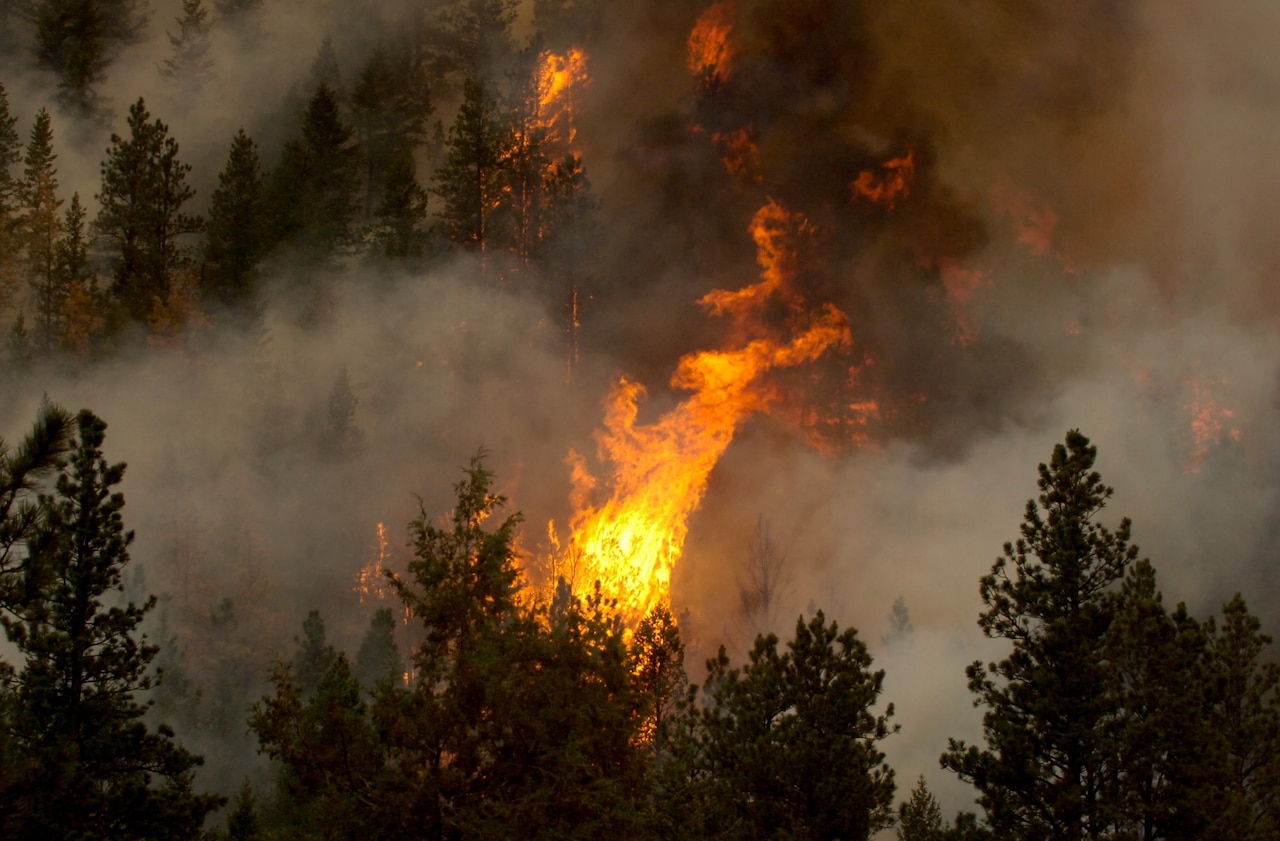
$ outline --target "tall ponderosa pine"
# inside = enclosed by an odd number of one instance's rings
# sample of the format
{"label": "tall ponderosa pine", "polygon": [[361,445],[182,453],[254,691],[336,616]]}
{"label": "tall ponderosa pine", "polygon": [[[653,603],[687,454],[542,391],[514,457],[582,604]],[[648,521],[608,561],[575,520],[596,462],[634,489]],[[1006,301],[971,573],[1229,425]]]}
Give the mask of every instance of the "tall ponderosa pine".
{"label": "tall ponderosa pine", "polygon": [[24,234],[29,282],[33,292],[36,321],[36,340],[42,352],[47,355],[61,342],[65,323],[67,302],[71,292],[58,271],[58,247],[62,233],[62,220],[58,211],[62,203],[56,196],[58,186],[50,116],[43,107],[37,114],[26,149],[23,180]]}
{"label": "tall ponderosa pine", "polygon": [[178,159],[178,143],[168,135],[168,127],[158,119],[152,121],[141,97],[130,109],[128,139],[113,133],[108,155],[102,166],[101,209],[95,225],[100,237],[112,244],[114,266],[111,293],[133,319],[146,324],[157,310],[167,304],[178,272],[187,266],[189,259],[180,246],[181,236],[201,231],[203,219],[183,213],[182,206],[195,195],[185,179],[191,167]]}
{"label": "tall ponderosa pine", "polygon": [[439,216],[449,239],[465,247],[479,251],[482,255],[511,245],[510,233],[502,226],[507,172],[504,167],[507,146],[510,139],[510,127],[499,109],[496,101],[483,83],[468,80],[464,87],[464,99],[449,135],[446,160],[435,175],[435,193],[444,201]]}
{"label": "tall ponderosa pine", "polygon": [[86,215],[77,191],[73,195],[64,215],[62,239],[57,243],[56,268],[59,286],[67,290],[63,342],[66,349],[83,360],[88,354],[92,340],[103,322],[102,305],[96,279],[89,257],[90,242],[87,234]]}
{"label": "tall ponderosa pine", "polygon": [[352,118],[362,160],[362,178],[364,185],[363,213],[366,217],[375,214],[381,196],[385,198],[393,176],[406,160],[412,164],[414,150],[424,141],[426,121],[433,111],[427,93],[430,88],[420,57],[413,51],[402,47],[393,51],[380,43],[365,64],[352,93]]}
{"label": "tall ponderosa pine", "polygon": [[422,257],[426,251],[428,236],[426,227],[428,194],[418,183],[411,154],[406,152],[388,169],[380,203],[376,215],[375,239],[381,245],[381,256],[391,260]]}
{"label": "tall ponderosa pine", "polygon": [[23,149],[17,130],[17,119],[11,112],[6,90],[0,82],[0,315],[10,306],[20,282],[21,262],[20,234],[22,223],[22,181],[13,169],[23,158]]}
{"label": "tall ponderosa pine", "polygon": [[1014,648],[1005,660],[985,666],[977,661],[967,668],[970,686],[984,712],[985,749],[953,740],[941,763],[975,786],[996,837],[1012,839],[1054,838],[1065,841],[1101,837],[1112,830],[1115,814],[1108,794],[1112,747],[1107,726],[1120,711],[1105,645],[1116,610],[1116,587],[1139,553],[1129,542],[1130,522],[1124,518],[1113,533],[1097,520],[1112,492],[1093,469],[1097,451],[1081,433],[1073,430],[1054,450],[1051,462],[1039,465],[1039,498],[1028,502],[1019,540],[1008,545],[979,588],[987,608],[978,619],[985,636],[1010,640]]}
{"label": "tall ponderosa pine", "polygon": [[275,242],[293,242],[305,257],[318,260],[326,259],[348,242],[355,214],[359,162],[351,131],[342,121],[336,93],[327,83],[321,83],[309,102],[304,115],[301,139],[287,143],[270,178],[268,200]]}
{"label": "tall ponderosa pine", "polygon": [[33,0],[27,13],[35,28],[35,56],[40,65],[54,72],[59,78],[59,100],[68,109],[84,114],[93,114],[102,107],[95,86],[105,79],[107,69],[119,48],[136,40],[142,35],[147,21],[145,0]]}
{"label": "tall ponderosa pine", "polygon": [[49,476],[62,467],[63,459],[71,446],[73,421],[69,414],[55,406],[46,403],[40,410],[31,432],[14,449],[0,438],[0,615],[21,611],[29,596],[24,587],[25,569],[29,561],[26,545],[38,521],[37,493]]}
{"label": "tall ponderosa pine", "polygon": [[123,496],[111,489],[122,479],[124,465],[107,463],[101,453],[105,424],[86,410],[77,417],[78,441],[52,495],[40,498],[40,522],[22,570],[27,599],[14,614],[4,617],[5,630],[22,659],[19,672],[8,680],[9,706],[3,726],[8,755],[0,801],[0,824],[7,838],[168,838],[193,836],[221,799],[192,792],[192,775],[202,760],[179,747],[166,727],[153,732],[142,720],[148,706],[137,697],[156,682],[149,667],[157,649],[138,636],[138,627],[154,603],[115,605],[132,537],[122,526]]}
{"label": "tall ponderosa pine", "polygon": [[209,56],[211,23],[208,10],[201,0],[183,0],[181,17],[174,19],[178,26],[178,34],[167,33],[173,54],[161,64],[161,75],[195,92],[210,78],[214,60]]}
{"label": "tall ponderosa pine", "polygon": [[252,304],[255,297],[254,281],[256,268],[263,255],[266,238],[262,229],[265,221],[262,172],[257,148],[252,139],[241,129],[233,139],[226,164],[219,176],[219,185],[212,195],[204,251],[203,292],[207,301],[229,308],[242,308]]}
{"label": "tall ponderosa pine", "polygon": [[795,637],[780,655],[776,635],[758,636],[746,667],[732,669],[722,646],[718,657],[708,662],[709,674],[704,690],[708,703],[701,716],[699,779],[706,829],[716,837],[746,839],[772,837],[838,838],[864,840],[893,822],[894,776],[877,744],[897,729],[891,726],[892,703],[879,716],[872,711],[882,691],[883,671],[871,671],[872,658],[852,628],[842,632],[819,611],[809,622],[797,620]]}

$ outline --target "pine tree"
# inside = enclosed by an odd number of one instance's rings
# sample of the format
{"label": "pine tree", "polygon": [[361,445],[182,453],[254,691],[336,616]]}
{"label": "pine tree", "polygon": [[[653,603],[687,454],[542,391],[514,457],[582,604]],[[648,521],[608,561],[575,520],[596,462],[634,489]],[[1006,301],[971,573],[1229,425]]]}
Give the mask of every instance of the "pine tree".
{"label": "pine tree", "polygon": [[426,191],[419,185],[414,172],[412,156],[406,153],[393,163],[386,174],[386,182],[382,192],[382,200],[376,215],[378,223],[375,236],[382,248],[382,256],[392,260],[422,257],[426,250],[427,234],[425,227],[428,197]]}
{"label": "pine tree", "polygon": [[428,97],[429,84],[420,61],[408,49],[390,50],[380,42],[362,69],[352,94],[352,117],[361,157],[364,188],[363,213],[367,217],[373,214],[394,173],[398,174],[406,160],[412,165],[414,151],[424,140],[426,121],[433,111]]}
{"label": "pine tree", "polygon": [[194,196],[194,190],[185,182],[191,166],[178,160],[179,147],[161,120],[152,121],[141,97],[131,108],[128,122],[130,135],[127,139],[113,133],[108,154],[102,165],[101,208],[95,227],[100,237],[111,243],[114,254],[112,294],[133,319],[147,324],[158,308],[167,303],[178,272],[190,262],[180,245],[181,236],[202,231],[203,219],[182,213],[182,206]]}
{"label": "pine tree", "polygon": [[1249,613],[1244,599],[1238,594],[1224,606],[1221,624],[1211,620],[1204,625],[1210,656],[1212,683],[1215,687],[1216,713],[1213,720],[1224,767],[1223,788],[1206,792],[1220,807],[1214,824],[1204,837],[1258,840],[1275,838],[1280,830],[1280,667],[1264,655],[1273,640],[1261,632],[1261,622]]}
{"label": "pine tree", "polygon": [[1116,612],[1115,588],[1138,556],[1137,547],[1129,545],[1130,521],[1124,518],[1113,533],[1097,520],[1112,492],[1093,469],[1097,450],[1075,429],[1055,448],[1049,465],[1039,465],[1039,498],[1028,502],[1019,540],[1008,545],[979,588],[986,607],[978,622],[986,636],[1010,640],[1014,649],[1005,660],[985,666],[977,661],[967,668],[970,688],[984,708],[985,749],[952,739],[941,763],[977,788],[989,822],[997,837],[1012,839],[1052,838],[1067,841],[1100,837],[1112,831],[1115,817],[1106,774],[1112,748],[1105,725],[1121,712],[1104,644]]}
{"label": "pine tree", "polygon": [[0,438],[0,614],[21,611],[28,597],[23,585],[24,569],[29,556],[25,548],[38,521],[37,493],[47,478],[62,467],[64,457],[70,450],[73,418],[59,407],[45,402],[40,409],[32,429],[15,449]]}
{"label": "pine tree", "polygon": [[318,610],[310,610],[303,624],[303,637],[295,640],[297,650],[292,662],[292,672],[296,677],[301,691],[304,697],[310,697],[338,654],[335,648],[326,641],[326,633],[324,620]]}
{"label": "pine tree", "polygon": [[219,176],[219,185],[212,195],[204,251],[203,291],[206,301],[228,308],[241,308],[252,305],[255,297],[254,281],[256,268],[264,253],[265,237],[262,229],[265,222],[264,189],[260,161],[256,146],[242,128],[233,139],[226,164]]}
{"label": "pine tree", "polygon": [[918,779],[909,799],[899,806],[897,836],[898,841],[943,841],[944,822],[941,811],[936,799],[930,791],[922,773]]}
{"label": "pine tree", "polygon": [[351,132],[341,121],[336,93],[327,83],[321,83],[310,100],[304,116],[301,139],[288,142],[281,153],[280,162],[270,176],[267,200],[274,242],[292,241],[307,259],[321,261],[329,258],[350,240],[351,224],[355,218],[359,163]]}
{"label": "pine tree", "polygon": [[20,255],[22,250],[19,246],[22,222],[22,180],[13,173],[14,166],[22,160],[23,149],[17,130],[17,118],[11,114],[7,93],[0,82],[0,313],[5,312],[12,303],[21,276]]}
{"label": "pine tree", "polygon": [[58,184],[49,113],[43,107],[37,114],[26,149],[23,181],[24,235],[30,284],[34,295],[35,313],[37,317],[36,342],[46,357],[60,344],[65,326],[67,304],[71,291],[58,271],[58,248],[62,233],[62,220],[58,212],[62,202],[56,195]]}
{"label": "pine tree", "polygon": [[56,272],[59,286],[67,290],[65,310],[65,331],[61,339],[66,350],[83,360],[88,356],[93,339],[104,321],[99,290],[89,257],[90,243],[87,236],[86,215],[77,191],[73,195],[64,216],[62,227],[63,235],[58,244],[56,258]]}
{"label": "pine tree", "polygon": [[439,215],[449,239],[467,248],[474,249],[482,254],[509,245],[510,237],[501,225],[503,205],[505,199],[503,162],[510,133],[494,99],[483,84],[468,80],[464,87],[464,99],[454,124],[450,129],[445,163],[436,171],[434,192],[444,201]]}
{"label": "pine tree", "polygon": [[95,87],[105,79],[107,69],[119,47],[135,41],[143,34],[147,20],[145,0],[33,0],[28,13],[36,32],[35,55],[39,64],[59,76],[59,99],[62,105],[75,113],[93,115],[100,111],[102,106]]}
{"label": "pine tree", "polygon": [[354,667],[354,675],[364,688],[372,690],[383,680],[399,680],[403,670],[403,664],[394,636],[396,624],[392,611],[388,608],[381,608],[376,611],[358,651]]}
{"label": "pine tree", "polygon": [[195,92],[211,77],[213,61],[209,54],[211,25],[208,10],[203,4],[203,0],[183,0],[181,17],[174,19],[179,26],[178,34],[167,33],[173,54],[161,64],[161,75]]}
{"label": "pine tree", "polygon": [[27,592],[35,595],[16,612],[2,618],[6,633],[22,658],[20,670],[9,681],[13,703],[3,724],[11,759],[0,795],[0,823],[6,837],[165,838],[194,835],[221,799],[194,793],[191,778],[201,759],[180,747],[165,726],[153,732],[141,721],[148,707],[137,697],[156,683],[149,667],[157,652],[137,630],[155,600],[114,606],[133,535],[122,525],[123,496],[111,489],[122,479],[124,464],[108,464],[100,452],[106,424],[85,410],[76,419],[78,439],[68,465],[59,477],[54,495],[41,497],[39,528],[22,571]]}
{"label": "pine tree", "polygon": [[871,711],[882,690],[883,671],[872,672],[869,652],[851,628],[842,632],[819,611],[809,623],[798,619],[794,638],[780,655],[775,635],[757,637],[746,667],[732,669],[724,649],[708,664],[709,674],[703,690],[708,703],[701,720],[702,801],[711,833],[727,838],[791,837],[865,839],[892,824],[893,774],[877,744],[897,729],[889,724],[892,704],[879,716]]}

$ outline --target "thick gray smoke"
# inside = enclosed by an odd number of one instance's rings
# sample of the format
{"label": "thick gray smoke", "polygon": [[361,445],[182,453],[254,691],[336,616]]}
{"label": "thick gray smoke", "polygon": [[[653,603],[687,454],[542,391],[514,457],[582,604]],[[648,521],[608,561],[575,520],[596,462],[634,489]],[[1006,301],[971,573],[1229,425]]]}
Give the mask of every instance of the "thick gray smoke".
{"label": "thick gray smoke", "polygon": [[[446,512],[461,468],[482,445],[503,489],[526,515],[525,550],[541,552],[545,521],[568,519],[567,450],[590,452],[609,378],[623,372],[651,387],[651,417],[681,397],[664,386],[681,353],[718,344],[727,330],[693,303],[708,290],[748,285],[759,273],[747,224],[770,198],[807,218],[816,232],[798,283],[805,307],[834,301],[849,317],[854,349],[779,383],[789,410],[751,419],[716,470],[676,577],[674,598],[692,639],[692,679],[718,643],[744,646],[738,591],[753,528],[763,515],[791,576],[781,617],[814,608],[859,629],[876,654],[904,731],[886,744],[904,789],[922,771],[949,811],[970,806],[971,794],[936,766],[947,736],[978,736],[962,666],[1003,652],[979,636],[977,582],[1016,530],[1039,463],[1073,426],[1099,445],[1099,470],[1116,491],[1110,513],[1134,518],[1134,539],[1155,562],[1167,602],[1185,601],[1202,617],[1240,590],[1274,633],[1280,618],[1271,606],[1277,450],[1276,219],[1280,172],[1275,154],[1280,57],[1269,42],[1280,12],[1266,2],[1022,3],[739,1],[731,6],[733,69],[722,81],[694,80],[685,63],[686,40],[704,5],[650,0],[600,6],[585,38],[592,80],[577,121],[584,163],[601,203],[602,278],[583,314],[583,364],[567,383],[560,313],[517,288],[491,289],[465,261],[389,278],[349,267],[323,325],[304,330],[292,321],[288,294],[308,277],[274,277],[261,341],[234,341],[209,323],[178,342],[65,375],[50,370],[0,402],[0,429],[13,438],[30,422],[42,393],[71,409],[88,406],[109,421],[108,457],[128,462],[126,516],[147,588],[165,594],[171,628],[189,648],[230,598],[248,672],[288,653],[306,609],[322,608],[336,643],[353,649],[373,607],[352,593],[355,574],[377,554],[376,524],[385,521],[394,561],[420,493],[428,514]],[[412,4],[317,2],[271,7],[256,39],[215,31],[215,81],[198,97],[174,91],[156,74],[178,4],[157,2],[149,39],[116,59],[105,92],[121,115],[140,94],[180,141],[205,202],[235,131],[243,125],[270,149],[288,132],[277,123],[327,33],[353,69],[375,35],[352,21],[394,20]],[[109,127],[55,121],[62,193],[92,197]],[[909,192],[891,210],[856,197],[855,180],[910,152],[915,168]],[[22,127],[52,95],[51,80],[17,66],[2,71]],[[345,379],[356,402],[352,446],[335,452],[330,405]],[[745,171],[729,172],[714,138],[738,131],[754,140],[759,155]],[[887,642],[890,606],[902,596],[915,631]],[[844,420],[822,428],[820,452],[795,419],[828,411]]]}

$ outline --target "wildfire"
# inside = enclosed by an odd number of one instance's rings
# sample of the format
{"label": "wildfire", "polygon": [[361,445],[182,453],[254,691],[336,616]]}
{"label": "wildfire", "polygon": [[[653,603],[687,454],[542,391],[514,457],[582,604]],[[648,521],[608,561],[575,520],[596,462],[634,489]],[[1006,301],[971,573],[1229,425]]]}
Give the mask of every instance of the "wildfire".
{"label": "wildfire", "polygon": [[888,210],[893,210],[899,201],[908,197],[915,175],[913,150],[904,155],[884,161],[880,166],[880,174],[870,170],[861,171],[851,186],[855,198],[865,199]]}
{"label": "wildfire", "polygon": [[[752,414],[768,408],[776,395],[761,379],[770,370],[797,366],[815,360],[830,349],[850,344],[849,326],[842,312],[828,305],[806,319],[807,323],[786,341],[760,335],[731,350],[693,352],[681,359],[670,385],[692,394],[652,424],[638,423],[639,406],[646,393],[640,384],[621,378],[608,398],[604,429],[596,434],[600,458],[613,465],[605,502],[591,502],[601,486],[578,453],[570,454],[574,490],[569,555],[578,586],[592,587],[597,580],[605,597],[615,600],[624,619],[631,625],[669,597],[672,571],[683,550],[689,516],[700,506],[709,475],[742,423]],[[783,286],[786,269],[795,261],[794,248],[783,243],[785,230],[806,231],[809,224],[772,201],[758,213],[752,227],[764,276],[758,283],[737,292],[714,291],[699,302],[716,314],[730,313],[740,321]]]}
{"label": "wildfire", "polygon": [[940,278],[944,288],[948,305],[956,322],[957,332],[954,342],[963,347],[971,346],[979,339],[978,312],[978,292],[991,284],[987,273],[980,270],[966,269],[949,260],[944,260],[940,267]]}
{"label": "wildfire", "polygon": [[1190,392],[1190,397],[1183,407],[1190,415],[1191,451],[1184,469],[1185,475],[1194,475],[1199,473],[1213,448],[1221,445],[1225,438],[1238,442],[1242,436],[1239,428],[1231,426],[1235,416],[1233,411],[1220,405],[1210,392],[1225,382],[1222,378],[1199,377],[1187,381],[1186,385]]}
{"label": "wildfire", "polygon": [[732,67],[733,49],[730,37],[733,27],[734,3],[730,0],[721,0],[704,11],[699,17],[688,39],[688,67],[691,73],[705,85],[711,87],[720,85],[728,80]]}
{"label": "wildfire", "polygon": [[389,546],[385,523],[379,522],[376,527],[376,535],[371,560],[357,572],[353,589],[359,596],[359,600],[362,605],[366,598],[386,599],[388,592],[385,573],[386,563],[389,557]]}
{"label": "wildfire", "polygon": [[576,135],[573,119],[579,93],[588,80],[587,55],[582,49],[575,47],[562,54],[543,52],[539,57],[537,76],[537,87],[539,122],[552,138],[571,145]]}

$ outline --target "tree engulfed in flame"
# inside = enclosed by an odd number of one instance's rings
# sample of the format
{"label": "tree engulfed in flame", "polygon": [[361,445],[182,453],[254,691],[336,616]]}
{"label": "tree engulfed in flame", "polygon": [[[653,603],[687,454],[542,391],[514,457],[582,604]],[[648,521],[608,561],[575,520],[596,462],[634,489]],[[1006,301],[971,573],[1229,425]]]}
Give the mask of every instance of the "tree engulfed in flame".
{"label": "tree engulfed in flame", "polygon": [[1190,391],[1190,397],[1184,407],[1190,416],[1191,451],[1184,469],[1185,475],[1194,475],[1199,473],[1213,448],[1222,444],[1225,439],[1240,441],[1241,429],[1231,426],[1235,416],[1233,411],[1222,406],[1212,395],[1213,389],[1226,381],[1220,378],[1199,377],[1187,381],[1186,385]]}
{"label": "tree engulfed in flame", "polygon": [[588,78],[586,52],[574,46],[562,55],[548,51],[540,54],[536,79],[538,104],[539,125],[547,131],[549,139],[570,145],[575,141],[576,131],[573,122],[578,97]]}
{"label": "tree engulfed in flame", "polygon": [[914,160],[914,151],[908,151],[905,155],[884,161],[880,166],[881,172],[878,174],[870,170],[862,170],[851,186],[855,197],[867,200],[888,210],[893,210],[899,201],[908,197],[915,177]]}
{"label": "tree engulfed in flame", "polygon": [[688,39],[688,55],[687,62],[690,72],[703,84],[710,87],[721,85],[728,80],[732,69],[733,50],[730,38],[733,26],[734,5],[732,0],[720,0],[704,11],[699,17]]}
{"label": "tree engulfed in flame", "polygon": [[[652,424],[638,423],[639,405],[645,394],[643,386],[622,378],[608,397],[604,429],[597,434],[599,456],[614,466],[607,488],[608,498],[597,505],[591,501],[601,484],[590,474],[581,455],[571,454],[574,490],[568,565],[578,588],[590,590],[598,580],[604,597],[615,600],[623,619],[632,625],[669,597],[672,571],[683,550],[689,516],[700,506],[710,473],[742,424],[752,414],[768,408],[775,395],[762,378],[772,369],[797,366],[815,360],[834,347],[847,347],[851,341],[847,319],[830,304],[807,316],[791,337],[780,339],[761,333],[733,349],[695,352],[681,359],[670,385],[692,394]],[[780,292],[786,285],[786,270],[795,260],[794,248],[781,241],[783,231],[807,231],[808,224],[771,202],[758,213],[753,228],[763,280],[739,292],[712,292],[700,302],[715,312],[744,320],[765,298]]]}
{"label": "tree engulfed in flame", "polygon": [[376,527],[376,541],[371,559],[357,572],[353,589],[359,596],[360,604],[364,603],[366,598],[385,599],[389,592],[386,582],[385,568],[389,555],[389,543],[385,523],[379,522]]}

